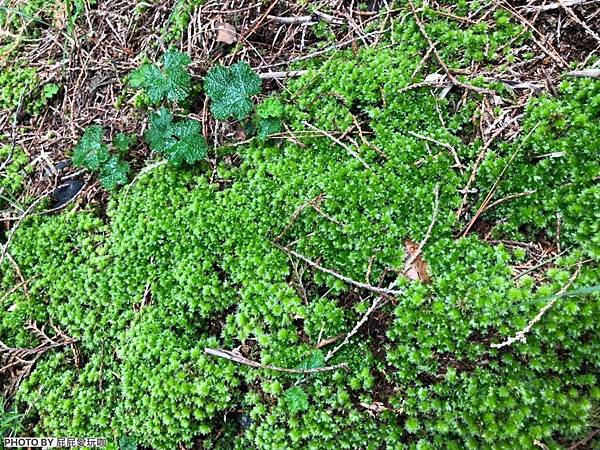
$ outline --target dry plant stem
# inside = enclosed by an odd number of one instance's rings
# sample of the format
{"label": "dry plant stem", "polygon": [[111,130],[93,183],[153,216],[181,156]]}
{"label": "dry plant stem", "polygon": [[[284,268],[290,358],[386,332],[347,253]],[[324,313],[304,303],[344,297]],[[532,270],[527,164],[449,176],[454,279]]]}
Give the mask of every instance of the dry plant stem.
{"label": "dry plant stem", "polygon": [[275,244],[280,249],[304,261],[313,267],[320,271],[330,275],[356,287],[374,292],[381,295],[386,295],[395,296],[402,295],[403,291],[394,290],[389,288],[384,288],[373,286],[369,284],[356,281],[346,276],[340,274],[330,269],[323,267],[299,253],[287,247],[280,246]]}
{"label": "dry plant stem", "polygon": [[281,233],[274,238],[275,242],[279,241],[291,228],[293,226],[304,209],[310,206],[314,208],[318,208],[318,204],[325,198],[325,194],[321,193],[305,203],[299,206],[294,212],[290,218],[287,225],[281,232]]}
{"label": "dry plant stem", "polygon": [[302,24],[309,25],[307,24],[313,25],[319,22],[314,20],[313,16],[307,15],[308,16],[285,17],[275,16],[271,15],[267,15],[267,19],[277,23],[284,24]]}
{"label": "dry plant stem", "polygon": [[422,35],[427,42],[436,59],[451,82],[455,85],[467,90],[470,90],[480,94],[493,94],[493,92],[487,89],[481,88],[459,81],[451,72],[439,54],[434,44],[427,33],[422,22],[419,18],[413,2],[409,0],[409,4],[415,21]]}
{"label": "dry plant stem", "polygon": [[579,265],[569,280],[561,290],[556,294],[554,298],[541,308],[537,315],[531,320],[527,324],[524,329],[516,333],[516,335],[500,343],[492,343],[491,348],[502,348],[511,345],[516,342],[526,343],[526,334],[529,333],[534,325],[539,322],[544,315],[555,303],[560,298],[558,297],[566,292],[566,291],[572,284],[579,274],[581,265]]}
{"label": "dry plant stem", "polygon": [[306,374],[330,371],[341,369],[347,369],[347,363],[342,363],[337,365],[310,369],[295,369],[285,368],[269,365],[264,365],[255,361],[248,359],[237,353],[231,351],[219,349],[205,348],[205,352],[208,354],[229,360],[241,364],[256,368],[264,369],[287,373],[298,374]]}
{"label": "dry plant stem", "polygon": [[449,150],[454,158],[456,167],[462,172],[463,172],[464,165],[461,162],[458,156],[456,149],[449,144],[439,141],[430,137],[419,134],[409,130],[408,131],[409,134],[420,139],[428,141],[436,144]]}
{"label": "dry plant stem", "polygon": [[[439,209],[439,184],[436,184],[434,191],[434,198],[431,221],[423,239],[420,243],[417,250],[407,262],[402,273],[406,273],[415,260],[421,253],[426,243],[430,237],[436,220]],[[352,330],[346,336],[343,341],[328,353],[325,359],[326,362],[333,357],[358,331],[368,319],[371,314],[379,305],[384,298],[385,297],[379,296],[373,300],[372,304]],[[393,282],[388,288],[389,291],[397,282]]]}
{"label": "dry plant stem", "polygon": [[511,194],[506,196],[489,204],[482,212],[483,213],[505,202],[513,199],[531,195],[537,192],[537,190],[530,190],[532,191],[527,191],[519,193]]}
{"label": "dry plant stem", "polygon": [[577,23],[591,36],[600,44],[600,36],[596,33],[582,20],[566,5],[564,0],[558,0],[558,2],[564,11]]}
{"label": "dry plant stem", "polygon": [[517,149],[513,153],[496,180],[478,210],[469,223],[462,234],[463,238],[467,234],[483,212],[487,209],[490,202],[497,189],[500,182],[514,159],[524,144],[539,125],[539,122],[531,129]]}
{"label": "dry plant stem", "polygon": [[[503,0],[500,1],[504,5],[505,9],[512,13],[516,17],[524,24],[534,32],[538,37],[544,41],[546,41],[546,37],[528,20],[507,2]],[[533,38],[534,41],[539,48],[551,58],[560,66],[564,67],[568,67],[568,65],[555,49],[550,45],[550,50],[541,42],[537,39]]]}
{"label": "dry plant stem", "polygon": [[378,306],[385,298],[381,296],[377,296],[373,301],[371,305],[354,327],[346,336],[343,341],[334,348],[328,352],[325,358],[325,361],[329,361],[344,345],[348,343],[351,338],[355,335],[362,326],[368,319],[370,315]]}
{"label": "dry plant stem", "polygon": [[561,2],[557,2],[544,5],[536,6],[532,6],[530,5],[522,7],[522,10],[529,12],[538,10],[543,11],[547,11],[560,8],[564,5],[568,7],[573,6],[588,4],[597,2],[599,0],[564,0]]}
{"label": "dry plant stem", "polygon": [[575,77],[579,77],[600,78],[600,69],[586,69],[582,70],[575,70],[567,73],[567,75]]}
{"label": "dry plant stem", "polygon": [[309,123],[305,121],[302,121],[303,124],[313,130],[318,132],[327,137],[337,144],[341,146],[352,156],[361,162],[366,169],[372,170],[370,166],[358,154],[347,145],[338,139],[328,132],[320,129]]}
{"label": "dry plant stem", "polygon": [[309,70],[296,70],[294,71],[282,71],[270,72],[260,73],[259,76],[262,79],[282,79],[294,77],[299,77],[305,75]]}
{"label": "dry plant stem", "polygon": [[434,191],[434,198],[431,221],[424,237],[420,243],[416,251],[406,263],[402,273],[405,274],[411,267],[414,262],[419,256],[430,237],[434,226],[436,221],[437,216],[439,209],[439,184],[436,184]]}
{"label": "dry plant stem", "polygon": [[567,448],[567,450],[574,450],[587,443],[592,439],[599,433],[600,433],[600,428],[597,429],[593,431],[584,438]]}
{"label": "dry plant stem", "polygon": [[509,126],[518,119],[515,117],[510,120],[506,123],[500,128],[486,141],[477,157],[472,170],[471,174],[467,183],[463,191],[463,196],[460,207],[457,212],[456,217],[460,218],[463,212],[466,205],[468,195],[470,188],[476,177],[478,169],[485,156],[487,151],[498,136]]}

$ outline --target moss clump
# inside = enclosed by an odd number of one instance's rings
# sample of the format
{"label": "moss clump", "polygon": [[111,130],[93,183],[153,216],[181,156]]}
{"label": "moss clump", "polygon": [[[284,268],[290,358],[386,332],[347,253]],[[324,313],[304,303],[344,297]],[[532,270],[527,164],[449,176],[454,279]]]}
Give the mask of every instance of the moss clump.
{"label": "moss clump", "polygon": [[59,89],[57,85],[52,83],[43,84],[39,77],[37,69],[16,64],[16,65],[3,69],[0,75],[0,110],[4,110],[14,112],[20,108],[20,112],[26,112],[29,114],[38,114],[56,94]]}
{"label": "moss clump", "polygon": [[7,207],[5,197],[7,197],[14,201],[23,188],[23,184],[26,176],[32,169],[30,165],[28,156],[21,147],[9,145],[4,145],[0,144],[0,192],[4,197],[4,199],[0,199],[0,209]]}

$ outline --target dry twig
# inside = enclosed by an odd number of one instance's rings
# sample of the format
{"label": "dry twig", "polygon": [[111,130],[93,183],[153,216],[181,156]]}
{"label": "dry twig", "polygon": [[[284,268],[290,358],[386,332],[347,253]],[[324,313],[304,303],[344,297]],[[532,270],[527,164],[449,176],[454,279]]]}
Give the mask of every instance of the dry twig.
{"label": "dry twig", "polygon": [[555,294],[551,301],[542,307],[536,316],[531,320],[528,323],[522,330],[518,332],[512,337],[500,343],[492,343],[491,348],[502,348],[506,346],[509,346],[516,342],[526,343],[526,334],[529,333],[534,325],[539,322],[544,315],[566,291],[572,284],[579,274],[580,266],[578,266],[576,271],[573,274],[569,280],[557,294]]}
{"label": "dry twig", "polygon": [[256,368],[265,369],[281,372],[296,374],[306,374],[330,371],[341,369],[347,369],[347,364],[343,363],[332,366],[321,367],[309,369],[295,369],[285,368],[269,365],[265,365],[249,359],[234,351],[231,351],[219,349],[205,348],[205,353],[222,358],[241,364]]}
{"label": "dry twig", "polygon": [[278,248],[304,261],[313,267],[320,271],[330,275],[356,287],[374,292],[383,295],[397,296],[403,294],[403,291],[395,290],[388,288],[383,288],[370,285],[370,284],[359,282],[320,265],[301,254],[287,247],[285,247],[275,244]]}

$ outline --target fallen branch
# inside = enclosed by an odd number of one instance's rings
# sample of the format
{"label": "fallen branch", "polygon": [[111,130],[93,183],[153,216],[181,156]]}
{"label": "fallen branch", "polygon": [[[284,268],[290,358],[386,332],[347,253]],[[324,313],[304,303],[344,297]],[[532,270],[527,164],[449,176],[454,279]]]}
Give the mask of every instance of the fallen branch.
{"label": "fallen branch", "polygon": [[306,374],[330,371],[341,369],[347,369],[347,363],[342,363],[337,365],[331,366],[308,369],[295,369],[285,368],[269,365],[264,365],[244,357],[237,352],[219,349],[205,348],[205,352],[208,354],[229,360],[234,362],[252,367],[271,370],[280,372],[298,374]]}
{"label": "fallen branch", "polygon": [[371,168],[358,153],[353,150],[347,145],[326,131],[320,129],[311,124],[306,121],[302,121],[303,124],[313,130],[318,132],[332,140],[334,142],[341,146],[352,156],[361,162],[366,169],[372,170]]}
{"label": "fallen branch", "polygon": [[66,335],[59,327],[55,326],[51,323],[54,333],[53,337],[48,336],[45,331],[45,326],[39,328],[35,321],[28,323],[26,329],[31,331],[38,339],[40,343],[36,348],[17,348],[9,347],[0,340],[0,380],[6,376],[7,382],[3,387],[3,393],[7,396],[15,392],[22,380],[30,374],[39,359],[47,352],[52,349],[75,344],[78,341]]}
{"label": "fallen branch", "polygon": [[426,243],[430,237],[436,220],[439,209],[439,184],[436,184],[434,191],[434,200],[431,221],[425,235],[423,239],[420,243],[418,247],[416,252],[412,255],[406,263],[403,272],[404,275],[409,270],[414,262],[420,255]]}
{"label": "fallen branch", "polygon": [[493,208],[498,205],[510,200],[526,196],[533,194],[537,192],[537,190],[532,190],[530,191],[526,191],[519,193],[511,194],[504,197],[489,204],[482,212],[483,213]]}
{"label": "fallen branch", "polygon": [[277,23],[284,24],[300,24],[313,25],[319,22],[314,20],[313,16],[308,15],[306,16],[286,17],[267,15],[267,19]]}
{"label": "fallen branch", "polygon": [[294,77],[299,77],[305,75],[309,70],[295,70],[293,71],[282,71],[270,72],[260,73],[259,76],[262,79],[282,79]]}
{"label": "fallen branch", "polygon": [[405,292],[386,288],[375,287],[369,284],[356,281],[346,276],[340,274],[330,269],[321,266],[315,262],[289,248],[274,244],[275,245],[282,250],[304,261],[316,269],[357,287],[383,295],[387,295],[396,296],[401,295]]}
{"label": "fallen branch", "polygon": [[577,70],[571,71],[567,73],[568,76],[579,77],[581,77],[600,78],[600,69],[586,69],[582,70]]}
{"label": "fallen branch", "polygon": [[569,7],[564,0],[558,0],[558,2],[562,8],[572,20],[578,24],[584,29],[586,33],[593,37],[600,44],[600,36],[586,23],[577,16]]}
{"label": "fallen branch", "polygon": [[547,11],[555,9],[561,8],[561,3],[565,6],[572,6],[583,5],[597,2],[599,0],[563,0],[562,2],[556,2],[548,4],[538,6],[528,5],[518,8],[526,12],[541,11]]}
{"label": "fallen branch", "polygon": [[492,186],[476,213],[470,221],[465,229],[462,234],[463,237],[466,236],[472,227],[481,215],[487,208],[500,183],[500,182],[514,159],[523,146],[539,125],[539,121],[529,132],[525,137],[517,149],[513,153]]}
{"label": "fallen branch", "polygon": [[493,91],[471,85],[467,83],[463,83],[454,76],[439,54],[433,42],[427,33],[423,24],[419,18],[413,2],[409,0],[409,4],[412,14],[421,34],[428,44],[436,59],[448,78],[453,84],[462,88],[473,91],[480,94],[493,94]]}
{"label": "fallen branch", "polygon": [[14,234],[21,223],[33,210],[37,205],[49,195],[49,192],[46,192],[36,199],[25,211],[20,217],[15,224],[10,230],[7,236],[6,242],[2,245],[0,244],[2,248],[0,254],[0,266],[3,261],[8,249]]}
{"label": "fallen branch", "polygon": [[456,149],[449,144],[437,140],[430,137],[419,134],[409,130],[407,132],[411,135],[418,138],[426,141],[431,142],[447,149],[448,149],[453,156],[455,161],[455,166],[463,173],[464,166],[461,162],[458,156]]}
{"label": "fallen branch", "polygon": [[372,304],[362,317],[356,324],[352,330],[347,334],[343,341],[334,348],[328,352],[325,358],[325,361],[329,361],[358,331],[362,326],[368,319],[370,315],[384,299],[383,297],[379,296],[374,299]]}
{"label": "fallen branch", "polygon": [[580,268],[579,266],[569,280],[558,293],[551,297],[551,300],[541,308],[537,315],[531,320],[528,323],[522,330],[516,333],[516,335],[500,343],[492,343],[491,348],[500,348],[511,345],[516,342],[526,343],[526,334],[529,333],[534,325],[539,322],[544,315],[566,291],[571,285],[579,274]]}

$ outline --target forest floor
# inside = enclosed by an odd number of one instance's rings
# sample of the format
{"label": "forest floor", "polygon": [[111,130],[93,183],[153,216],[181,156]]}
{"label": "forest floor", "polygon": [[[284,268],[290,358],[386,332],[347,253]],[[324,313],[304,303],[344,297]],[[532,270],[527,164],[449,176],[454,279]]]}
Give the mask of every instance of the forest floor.
{"label": "forest floor", "polygon": [[[441,448],[441,435],[451,436],[451,444],[473,448],[499,448],[511,439],[487,425],[459,417],[486,414],[451,401],[436,413],[417,405],[423,390],[431,389],[430,405],[452,395],[436,389],[451,372],[464,373],[466,378],[480,369],[517,375],[531,363],[527,386],[555,385],[552,364],[558,360],[573,380],[556,389],[582,401],[569,410],[564,430],[558,406],[549,413],[538,402],[516,448],[598,448],[597,325],[586,322],[598,312],[598,148],[577,149],[565,176],[561,169],[539,161],[561,161],[569,147],[599,143],[600,128],[576,120],[599,119],[596,94],[571,94],[569,82],[596,92],[600,76],[600,4],[596,0],[442,2],[171,0],[165,2],[6,0],[0,3],[0,387],[3,389],[2,434],[61,430],[61,421],[51,413],[59,387],[38,406],[35,393],[44,389],[34,369],[48,351],[60,347],[62,359],[45,359],[57,378],[76,377],[83,386],[97,375],[100,387],[111,393],[98,402],[119,405],[123,393],[123,410],[108,420],[88,410],[80,413],[83,422],[66,430],[112,430],[115,448],[280,448],[277,433],[248,419],[268,408],[273,422],[293,431],[298,410],[312,411],[303,396],[322,406],[320,396],[325,388],[317,380],[242,377],[242,383],[220,366],[224,388],[217,381],[211,388],[214,392],[233,392],[227,399],[205,400],[216,413],[194,417],[190,426],[179,425],[160,435],[171,414],[187,425],[187,418],[162,411],[155,403],[135,403],[143,388],[130,381],[137,367],[154,366],[141,357],[135,338],[155,331],[142,328],[145,304],[152,305],[165,323],[190,311],[202,319],[202,341],[215,347],[211,355],[263,370],[294,368],[302,374],[351,366],[355,379],[342,381],[330,375],[350,397],[327,406],[342,418],[333,427],[353,429],[347,403],[410,448]],[[187,281],[213,289],[211,306],[188,305],[175,312],[168,305],[190,294],[179,275],[147,280],[130,267],[123,247],[149,273],[168,271],[168,252],[178,252],[178,261],[190,274],[206,270],[196,264],[199,257],[191,246],[180,249],[164,228],[151,228],[163,218],[152,209],[161,196],[174,195],[163,220],[183,233],[180,238],[220,246],[195,229],[188,206],[203,211],[205,185],[163,170],[164,162],[142,138],[153,125],[147,113],[153,106],[129,80],[136,69],[158,61],[174,47],[190,57],[189,72],[193,81],[202,79],[215,65],[228,67],[242,60],[262,79],[262,91],[253,97],[258,105],[271,98],[285,99],[282,128],[270,137],[289,159],[272,155],[243,120],[216,120],[209,93],[196,86],[190,104],[176,105],[174,116],[196,122],[209,148],[201,173],[218,192],[210,199],[215,206],[215,233],[232,233],[212,255],[198,249],[216,278]],[[414,331],[415,341],[443,334],[435,323],[414,319],[395,296],[406,288],[416,298],[449,299],[455,294],[445,294],[448,284],[470,296],[473,288],[489,293],[496,282],[499,297],[510,303],[509,327],[501,327],[501,317],[471,323],[467,305],[452,309],[446,303],[444,331],[456,334],[457,345],[447,336],[412,360],[399,344],[406,328]],[[127,185],[116,194],[104,188],[96,173],[75,165],[72,152],[90,125],[101,125],[112,142],[121,134],[137,137],[122,158],[130,167]],[[422,158],[409,163],[417,173],[409,198],[428,198],[420,211],[372,207],[370,197],[382,199],[381,185],[397,181],[383,169],[379,180],[358,177],[338,160],[320,156],[327,148],[342,148],[349,160],[366,168],[402,166],[417,144]],[[579,321],[581,328],[556,347],[541,337],[527,348],[525,337],[547,311],[521,309],[516,301],[548,299],[549,310],[559,297],[588,294],[595,302]],[[106,336],[106,344],[85,331],[91,319],[69,318],[65,305],[96,312],[94,302],[69,290],[112,298],[115,316],[102,326],[116,330],[119,316],[129,324]],[[330,430],[307,412],[302,435],[289,448],[327,448]],[[82,281],[86,274],[102,268],[103,248],[132,281]],[[260,244],[238,237],[225,220],[238,220],[229,209],[239,207],[239,221],[288,259],[281,263]],[[276,289],[279,271],[296,300],[263,307],[251,303],[271,287],[279,298],[293,295]],[[301,358],[308,350],[286,353],[286,332],[307,347],[330,352],[315,367]],[[405,93],[423,92],[423,111],[435,119],[418,121],[409,106],[402,108]],[[386,97],[388,79],[376,73],[372,85],[345,87],[369,78],[371,69],[397,76],[404,84]],[[348,189],[337,177],[323,175],[302,160],[302,148],[308,151],[307,160],[347,175]],[[414,222],[375,228],[361,237],[362,227],[415,213]],[[348,438],[345,448],[368,448],[370,425]],[[273,271],[267,284],[253,287],[247,273]],[[465,337],[452,328],[452,316],[459,309],[468,332]],[[322,298],[335,297],[336,313],[318,315]],[[126,425],[139,409],[151,411],[146,425]],[[350,203],[368,219],[345,226]],[[408,141],[396,142],[372,119],[376,117]],[[175,335],[185,341],[192,323],[171,325]],[[252,215],[273,210],[272,222],[264,224]],[[141,177],[158,168],[160,180],[143,183]],[[348,349],[354,344],[370,354],[362,360]],[[151,256],[138,249],[146,238],[154,245]],[[142,298],[121,311],[120,298]],[[458,421],[456,436],[440,423]],[[557,359],[536,361],[551,347]],[[178,355],[180,345],[157,340]],[[320,225],[307,223],[306,210],[317,217]],[[554,334],[568,336],[570,331],[549,327]],[[556,187],[540,174],[556,175]],[[74,277],[53,284],[68,270]],[[522,147],[529,152],[523,161],[516,155]],[[259,252],[260,264],[244,253]],[[418,55],[403,67],[403,55]],[[575,424],[575,416],[586,416],[585,425]],[[373,438],[373,449],[387,442]],[[475,272],[482,280],[465,281]],[[63,311],[67,315],[59,320],[53,313]],[[26,247],[28,238],[40,249]],[[531,287],[518,284],[531,277]],[[523,352],[511,350],[521,341]],[[393,275],[412,283],[408,288]]]}

